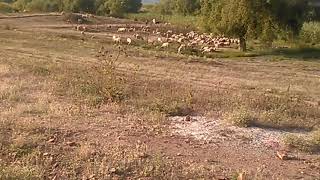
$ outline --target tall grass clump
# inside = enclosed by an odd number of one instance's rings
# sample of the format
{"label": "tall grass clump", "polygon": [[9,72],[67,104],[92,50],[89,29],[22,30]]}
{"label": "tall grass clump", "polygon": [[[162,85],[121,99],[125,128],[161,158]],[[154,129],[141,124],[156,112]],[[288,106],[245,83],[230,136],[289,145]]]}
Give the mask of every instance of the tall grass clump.
{"label": "tall grass clump", "polygon": [[309,23],[304,23],[304,24],[301,30],[300,35],[300,40],[301,40],[307,43],[318,44],[320,44],[320,22],[307,22]]}
{"label": "tall grass clump", "polygon": [[289,135],[284,137],[284,141],[287,146],[293,148],[303,151],[315,153],[320,152],[320,129],[317,129],[309,134],[305,137],[300,137],[293,135]]}
{"label": "tall grass clump", "polygon": [[81,99],[81,101],[89,105],[94,106],[99,106],[102,104],[112,102],[118,102],[122,101],[126,97],[125,86],[126,79],[122,77],[117,73],[117,69],[119,62],[119,55],[124,52],[119,47],[119,50],[113,54],[106,52],[99,53],[98,62],[91,66],[86,67],[73,65],[67,65],[67,67],[61,67],[61,71],[59,76],[57,76],[57,80],[60,86],[59,87],[58,94],[63,95],[67,95],[75,98],[76,99]]}

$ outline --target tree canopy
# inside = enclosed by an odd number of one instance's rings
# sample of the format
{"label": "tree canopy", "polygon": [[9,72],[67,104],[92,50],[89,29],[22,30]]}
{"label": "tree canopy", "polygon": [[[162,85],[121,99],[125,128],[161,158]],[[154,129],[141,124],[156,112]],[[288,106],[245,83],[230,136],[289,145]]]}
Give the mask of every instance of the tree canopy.
{"label": "tree canopy", "polygon": [[175,13],[180,14],[186,15],[193,14],[199,10],[201,5],[201,4],[200,0],[160,0],[160,1],[156,6],[156,10],[162,14],[166,15]]}
{"label": "tree canopy", "polygon": [[203,0],[201,10],[203,27],[207,30],[219,34],[224,34],[240,38],[240,47],[244,52],[246,49],[246,38],[261,38],[268,44],[274,39],[277,31],[284,29],[291,31],[293,34],[297,34],[301,28],[308,12],[308,4],[307,0],[240,0],[236,1],[232,0]]}
{"label": "tree canopy", "polygon": [[134,13],[139,11],[142,6],[141,0],[0,0],[5,2],[12,3],[14,8],[19,11],[25,11],[23,10],[34,11],[57,11],[80,12],[85,12],[98,14],[102,15],[109,14],[116,16],[121,16],[125,13]]}

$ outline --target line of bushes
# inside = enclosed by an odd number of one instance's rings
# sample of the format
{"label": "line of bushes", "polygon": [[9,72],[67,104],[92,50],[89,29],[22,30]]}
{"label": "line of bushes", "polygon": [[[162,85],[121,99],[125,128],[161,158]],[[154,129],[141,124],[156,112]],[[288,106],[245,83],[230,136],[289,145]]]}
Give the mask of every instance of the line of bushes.
{"label": "line of bushes", "polygon": [[84,12],[96,14],[101,15],[110,15],[118,17],[122,16],[126,13],[134,13],[139,11],[142,5],[141,0],[0,0],[0,12],[11,12],[15,11],[22,12],[28,11],[29,12],[59,12],[63,11],[70,12]]}

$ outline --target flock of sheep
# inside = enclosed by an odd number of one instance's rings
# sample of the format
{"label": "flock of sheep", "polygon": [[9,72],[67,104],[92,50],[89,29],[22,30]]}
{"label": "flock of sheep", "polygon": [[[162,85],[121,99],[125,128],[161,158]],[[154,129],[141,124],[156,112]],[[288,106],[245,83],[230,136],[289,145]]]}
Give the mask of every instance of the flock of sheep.
{"label": "flock of sheep", "polygon": [[[239,47],[240,41],[239,39],[229,38],[222,36],[214,36],[213,34],[201,33],[202,34],[192,31],[185,33],[176,33],[172,30],[166,30],[161,32],[159,29],[165,30],[167,28],[162,28],[154,18],[152,21],[152,26],[147,23],[143,25],[126,25],[126,27],[118,27],[117,32],[112,37],[112,41],[116,44],[120,44],[125,43],[129,45],[133,44],[135,42],[142,42],[158,46],[159,47],[165,49],[171,46],[178,47],[177,51],[179,54],[183,53],[183,50],[187,48],[195,49],[203,53],[208,53],[217,51],[221,48]],[[77,25],[75,30],[80,31],[84,35],[90,28],[86,25]],[[111,29],[113,27],[110,25],[106,26]],[[95,26],[98,28],[98,25]],[[167,24],[164,25],[167,26]]]}

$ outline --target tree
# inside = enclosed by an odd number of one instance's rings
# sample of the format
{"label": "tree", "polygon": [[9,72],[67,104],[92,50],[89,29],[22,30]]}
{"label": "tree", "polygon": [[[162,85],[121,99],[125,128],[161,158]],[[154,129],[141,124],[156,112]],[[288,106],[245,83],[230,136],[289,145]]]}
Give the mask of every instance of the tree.
{"label": "tree", "polygon": [[269,44],[276,37],[275,34],[280,28],[290,30],[296,34],[301,28],[304,21],[308,5],[307,0],[236,0],[238,1],[230,0],[202,0],[202,7],[203,25],[206,30],[213,32],[227,35],[237,37],[240,39],[240,48],[242,51],[246,51],[246,39],[251,38],[260,38]]}
{"label": "tree", "polygon": [[108,0],[108,2],[107,4],[110,11],[110,15],[117,17],[121,17],[125,14],[123,13],[134,12],[138,12],[140,9],[142,5],[141,0]]}
{"label": "tree", "polygon": [[156,11],[161,14],[164,15],[169,15],[173,14],[175,7],[175,2],[172,0],[160,0],[160,1],[155,7],[155,11]]}
{"label": "tree", "polygon": [[179,13],[184,15],[191,14],[198,10],[200,7],[200,1],[198,0],[175,0],[175,11]]}
{"label": "tree", "polygon": [[140,0],[128,0],[127,3],[128,3],[127,6],[126,11],[130,13],[135,13],[139,11],[141,9],[142,5],[142,1]]}
{"label": "tree", "polygon": [[108,7],[110,11],[110,15],[113,16],[118,17],[122,17],[124,14],[126,10],[126,1],[128,0],[109,0],[108,3]]}

